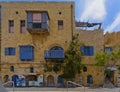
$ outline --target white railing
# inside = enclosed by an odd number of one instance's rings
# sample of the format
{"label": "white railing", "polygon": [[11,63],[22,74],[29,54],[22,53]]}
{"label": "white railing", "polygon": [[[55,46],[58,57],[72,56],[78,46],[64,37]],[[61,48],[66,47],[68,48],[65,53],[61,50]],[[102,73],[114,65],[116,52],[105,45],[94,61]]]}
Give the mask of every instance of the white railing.
{"label": "white railing", "polygon": [[3,86],[9,83],[12,83],[13,91],[14,92],[14,86],[15,88],[14,81],[9,81],[7,82],[1,85],[3,85]]}
{"label": "white railing", "polygon": [[67,81],[67,92],[68,92],[68,89],[69,83],[73,84],[80,87],[84,87],[84,92],[85,92],[85,87],[81,85],[71,81]]}

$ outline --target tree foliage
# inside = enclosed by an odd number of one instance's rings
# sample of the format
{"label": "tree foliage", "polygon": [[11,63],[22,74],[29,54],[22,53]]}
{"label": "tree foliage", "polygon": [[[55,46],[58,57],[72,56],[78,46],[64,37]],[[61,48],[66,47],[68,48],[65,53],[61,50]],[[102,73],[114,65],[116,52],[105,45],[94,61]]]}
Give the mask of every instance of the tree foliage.
{"label": "tree foliage", "polygon": [[[96,61],[97,61],[96,65],[101,66],[102,66],[104,67],[104,71],[105,75],[109,75],[108,76],[111,74],[111,70],[107,68],[110,67],[115,67],[117,62],[120,60],[120,47],[115,47],[111,49],[114,49],[110,52],[98,53],[97,53],[95,57]],[[117,49],[116,50],[116,48],[117,48]]]}
{"label": "tree foliage", "polygon": [[111,66],[115,66],[116,63],[118,63],[116,62],[120,60],[120,48],[116,49],[118,50],[114,50],[108,53],[108,52],[101,53],[97,53],[95,57],[96,61],[97,61],[96,65],[104,66],[107,67]]}
{"label": "tree foliage", "polygon": [[69,47],[65,53],[65,57],[63,65],[63,74],[60,76],[66,79],[72,79],[76,77],[74,76],[78,73],[80,73],[80,71],[83,65],[81,64],[82,60],[83,57],[81,52],[80,51],[80,46],[84,44],[81,44],[78,40],[78,35],[74,35],[73,38],[74,39],[70,42]]}

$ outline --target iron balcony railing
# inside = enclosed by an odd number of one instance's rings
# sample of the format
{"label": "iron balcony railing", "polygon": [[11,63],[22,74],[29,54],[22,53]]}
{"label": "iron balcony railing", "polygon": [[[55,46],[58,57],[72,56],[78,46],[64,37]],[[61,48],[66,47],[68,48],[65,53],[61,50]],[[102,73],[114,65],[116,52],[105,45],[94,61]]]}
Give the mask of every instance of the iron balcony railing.
{"label": "iron balcony railing", "polygon": [[62,50],[48,50],[50,51],[45,50],[44,53],[44,58],[47,59],[64,59],[65,55],[64,56],[64,51]]}

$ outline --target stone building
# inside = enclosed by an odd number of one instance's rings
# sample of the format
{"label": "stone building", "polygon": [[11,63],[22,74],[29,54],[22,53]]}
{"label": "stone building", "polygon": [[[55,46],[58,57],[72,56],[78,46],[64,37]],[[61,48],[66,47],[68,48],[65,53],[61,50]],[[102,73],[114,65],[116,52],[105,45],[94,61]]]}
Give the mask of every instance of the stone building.
{"label": "stone building", "polygon": [[[114,32],[110,33],[106,33],[104,36],[104,43],[105,51],[110,52],[114,51],[118,51],[120,47],[120,32]],[[119,60],[112,66],[114,70],[110,70],[112,71],[112,77],[111,75],[112,79],[111,77],[112,80],[109,81],[112,81],[113,84],[117,86],[120,86],[120,61]]]}
{"label": "stone building", "polygon": [[[39,80],[40,83],[43,83],[43,78],[44,76],[44,81],[46,86],[55,86],[57,83],[56,79],[57,81],[58,74],[53,72],[54,71],[48,72],[44,72],[44,69],[46,62],[53,61],[53,63],[58,59],[62,60],[64,57],[64,52],[67,48],[69,41],[70,43],[72,33],[74,26],[74,2],[2,2],[1,4],[0,2],[1,9],[0,7],[1,15],[1,27],[0,31],[2,35],[1,36],[1,65],[1,69],[2,81],[5,82],[9,80],[11,80],[15,81],[15,85],[18,86],[17,81],[20,80],[19,77],[23,80],[22,82],[26,81],[26,84],[22,84],[28,86],[32,86],[33,81],[35,81]],[[39,84],[35,83],[33,84],[37,85]]]}
{"label": "stone building", "polygon": [[85,56],[83,63],[85,64],[83,71],[80,75],[76,76],[76,81],[83,84],[83,85],[87,85],[89,79],[92,78],[93,82],[92,84],[95,85],[102,85],[103,83],[103,77],[104,71],[103,73],[102,67],[95,66],[95,61],[94,59],[95,53],[103,52],[104,51],[103,42],[103,33],[101,29],[97,30],[90,31],[82,30],[77,30],[75,27],[74,6],[74,2],[1,2],[0,5],[0,44],[1,48],[0,51],[1,73],[2,81],[3,83],[8,81],[11,80],[15,82],[15,86],[56,86],[64,81],[58,76],[62,73],[61,68],[61,64],[63,61],[65,55],[64,54],[65,51],[68,47],[73,35],[77,33],[79,36],[80,41],[84,43],[85,45],[84,47],[80,47],[83,52]]}
{"label": "stone building", "polygon": [[80,75],[82,77],[82,81],[84,85],[88,85],[89,84],[89,80],[92,76],[93,83],[91,84],[94,86],[99,86],[103,85],[104,76],[104,72],[103,67],[98,66],[94,65],[96,64],[95,55],[97,53],[103,53],[104,49],[103,33],[103,30],[101,29],[90,30],[86,30],[76,29],[75,33],[79,34],[79,41],[85,45],[81,48],[80,48],[83,53],[84,53],[84,57],[82,62],[85,66],[84,65],[83,70]]}

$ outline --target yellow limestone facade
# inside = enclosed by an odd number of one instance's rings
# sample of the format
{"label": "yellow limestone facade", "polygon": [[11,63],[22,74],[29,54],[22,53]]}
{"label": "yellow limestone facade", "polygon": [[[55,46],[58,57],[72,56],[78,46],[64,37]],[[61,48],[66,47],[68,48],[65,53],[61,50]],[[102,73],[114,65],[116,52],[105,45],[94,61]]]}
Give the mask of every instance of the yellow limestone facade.
{"label": "yellow limestone facade", "polygon": [[[102,30],[95,30],[91,31],[81,30],[76,30],[75,27],[74,2],[1,2],[0,5],[0,44],[1,48],[0,51],[1,51],[0,55],[2,82],[4,83],[11,80],[15,82],[15,86],[58,86],[58,77],[62,72],[63,71],[57,72],[57,73],[52,70],[53,71],[45,71],[46,63],[50,63],[52,67],[54,66],[54,62],[58,61],[54,58],[57,57],[57,59],[63,59],[63,56],[61,56],[67,49],[72,38],[73,33],[74,34],[79,34],[79,40],[85,44],[85,46],[93,46],[94,48],[94,55],[92,56],[84,56],[84,58],[83,62],[88,70],[86,72],[82,71],[80,75],[77,76],[76,81],[77,83],[78,81],[84,85],[88,85],[87,80],[87,76],[92,76],[93,80],[93,85],[102,85],[103,83],[104,72],[102,67],[95,66],[95,61],[94,59],[95,53],[99,53],[104,51],[103,42],[103,34]],[[57,53],[61,53],[60,57],[55,54]],[[23,30],[21,33],[21,29]],[[58,52],[61,51],[62,49],[62,52]]]}
{"label": "yellow limestone facade", "polygon": [[87,71],[84,71],[84,69],[82,70],[80,75],[78,76],[82,76],[79,78],[82,78],[82,81],[84,85],[89,85],[87,81],[89,76],[92,76],[93,82],[92,86],[101,86],[103,85],[104,75],[104,71],[103,67],[97,66],[95,65],[96,63],[95,57],[96,53],[103,53],[104,49],[103,33],[103,30],[102,29],[90,30],[82,30],[78,29],[75,31],[73,32],[79,34],[79,41],[85,45],[86,47],[91,46],[93,46],[93,55],[91,56],[84,56],[83,59],[82,63],[84,64],[87,69]]}

